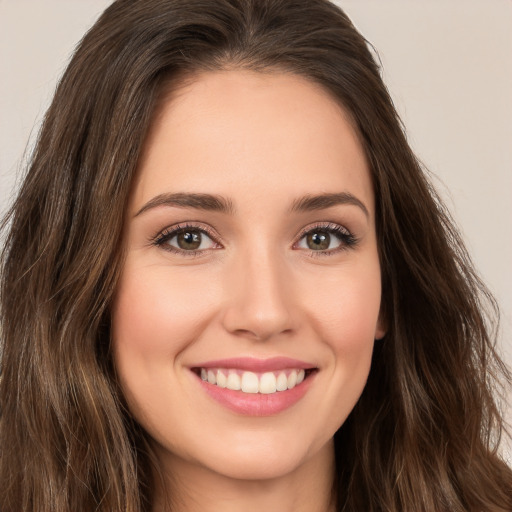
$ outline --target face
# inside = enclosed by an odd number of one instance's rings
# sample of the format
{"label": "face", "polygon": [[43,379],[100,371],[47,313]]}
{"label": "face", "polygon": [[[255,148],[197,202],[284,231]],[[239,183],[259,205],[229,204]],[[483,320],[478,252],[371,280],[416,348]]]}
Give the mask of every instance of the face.
{"label": "face", "polygon": [[379,316],[381,292],[372,185],[363,150],[342,108],[319,86],[291,74],[259,74],[243,70],[203,73],[174,93],[156,114],[145,148],[126,218],[126,257],[113,310],[113,341],[116,369],[131,412],[149,435],[160,458],[170,467],[188,464],[216,474],[237,478],[270,478],[289,473],[332,450],[332,438],[357,402],[368,376],[374,340],[384,335]]}

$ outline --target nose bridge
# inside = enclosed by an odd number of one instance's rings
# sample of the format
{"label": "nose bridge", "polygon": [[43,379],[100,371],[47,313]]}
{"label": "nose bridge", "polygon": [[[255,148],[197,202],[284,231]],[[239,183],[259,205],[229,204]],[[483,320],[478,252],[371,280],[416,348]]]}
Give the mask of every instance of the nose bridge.
{"label": "nose bridge", "polygon": [[226,291],[227,297],[224,318],[225,327],[231,332],[244,335],[263,340],[278,334],[293,330],[293,323],[292,298],[289,275],[284,258],[276,251],[269,247],[260,247],[256,250],[246,250],[235,258],[228,271],[229,276],[226,282]]}

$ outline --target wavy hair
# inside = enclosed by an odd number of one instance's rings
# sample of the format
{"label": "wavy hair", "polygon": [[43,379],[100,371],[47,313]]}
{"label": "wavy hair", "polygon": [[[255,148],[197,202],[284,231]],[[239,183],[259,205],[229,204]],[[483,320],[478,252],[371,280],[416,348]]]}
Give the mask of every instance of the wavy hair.
{"label": "wavy hair", "polygon": [[457,231],[410,148],[369,46],[340,9],[325,0],[116,0],[82,39],[62,79],[47,113],[18,196],[3,224],[7,234],[1,273],[0,504],[2,512],[151,511],[154,468],[144,431],[129,416],[115,378],[110,343],[110,307],[123,260],[122,245],[123,218],[135,171],[151,118],[165,91],[191,73],[229,68],[295,73],[323,86],[349,113],[369,163],[376,199],[376,217],[383,285],[382,303],[388,327],[387,336],[376,345],[367,386],[350,416],[335,435],[337,507],[339,511],[512,511],[512,471],[498,456],[497,447],[505,425],[498,406],[499,393],[512,377],[495,350],[495,304],[476,274]]}

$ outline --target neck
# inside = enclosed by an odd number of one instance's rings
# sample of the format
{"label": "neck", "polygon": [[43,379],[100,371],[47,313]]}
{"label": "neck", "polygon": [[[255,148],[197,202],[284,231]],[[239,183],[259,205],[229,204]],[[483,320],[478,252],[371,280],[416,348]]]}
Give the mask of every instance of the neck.
{"label": "neck", "polygon": [[230,478],[188,461],[170,455],[161,461],[163,470],[160,488],[157,489],[153,512],[216,512],[220,509],[224,512],[262,512],[270,510],[284,512],[336,512],[332,491],[335,473],[333,441],[324,446],[320,451],[289,473],[269,479],[259,480],[245,480]]}

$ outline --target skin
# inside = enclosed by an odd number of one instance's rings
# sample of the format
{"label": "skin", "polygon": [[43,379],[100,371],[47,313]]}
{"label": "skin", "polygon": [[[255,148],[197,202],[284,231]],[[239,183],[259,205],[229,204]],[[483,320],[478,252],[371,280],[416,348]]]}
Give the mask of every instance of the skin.
{"label": "skin", "polygon": [[[116,368],[131,411],[150,436],[152,446],[163,469],[164,485],[173,499],[173,510],[202,511],[324,511],[333,510],[330,492],[334,476],[333,437],[358,400],[368,376],[374,340],[385,335],[380,315],[381,280],[375,228],[374,197],[368,166],[361,146],[345,112],[321,87],[293,74],[231,70],[199,74],[168,96],[156,113],[146,144],[126,216],[126,258],[113,310],[113,343]],[[204,361],[243,356],[263,359],[282,355],[309,362],[318,369],[305,396],[291,407],[275,415],[258,417],[239,414],[217,403],[205,393],[190,366]],[[230,200],[231,212],[209,211],[188,206],[146,206],[152,199],[166,193],[214,193]],[[177,247],[177,237],[159,245],[154,242],[158,235],[182,224],[209,231],[198,253],[171,252],[168,245]],[[304,195],[349,193],[363,204],[337,204],[308,211],[290,211],[292,204]],[[349,231],[358,242],[351,246],[332,232],[329,248],[323,252],[308,246],[304,231],[325,228],[326,222]],[[164,510],[164,491],[160,485],[154,510]]]}

